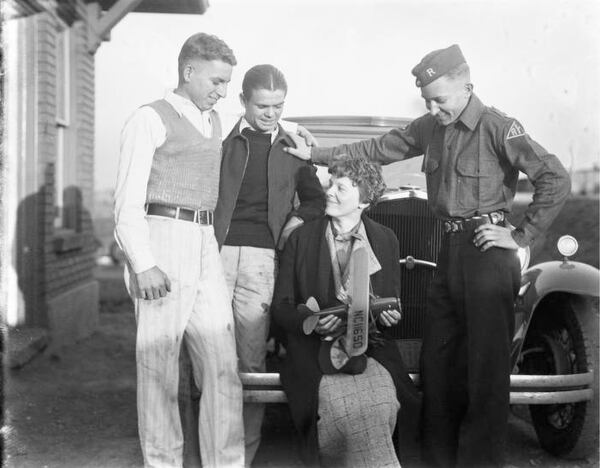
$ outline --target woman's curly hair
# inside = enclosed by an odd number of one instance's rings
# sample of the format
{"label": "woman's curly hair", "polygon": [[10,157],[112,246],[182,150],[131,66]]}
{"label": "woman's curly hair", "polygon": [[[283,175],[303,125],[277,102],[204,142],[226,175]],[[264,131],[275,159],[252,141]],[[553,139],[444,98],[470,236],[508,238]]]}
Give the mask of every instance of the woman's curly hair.
{"label": "woman's curly hair", "polygon": [[337,178],[348,177],[359,190],[360,198],[360,203],[369,203],[369,208],[375,206],[379,199],[386,189],[379,164],[371,162],[360,156],[352,156],[345,154],[336,155],[334,159],[330,164],[328,172]]}

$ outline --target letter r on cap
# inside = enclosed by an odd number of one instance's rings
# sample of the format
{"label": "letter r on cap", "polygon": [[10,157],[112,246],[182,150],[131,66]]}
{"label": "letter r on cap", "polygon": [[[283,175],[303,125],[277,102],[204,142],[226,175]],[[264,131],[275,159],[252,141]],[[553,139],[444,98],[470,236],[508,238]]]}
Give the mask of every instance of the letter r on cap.
{"label": "letter r on cap", "polygon": [[436,73],[435,72],[432,68],[428,68],[426,71],[426,72],[430,78],[432,76]]}

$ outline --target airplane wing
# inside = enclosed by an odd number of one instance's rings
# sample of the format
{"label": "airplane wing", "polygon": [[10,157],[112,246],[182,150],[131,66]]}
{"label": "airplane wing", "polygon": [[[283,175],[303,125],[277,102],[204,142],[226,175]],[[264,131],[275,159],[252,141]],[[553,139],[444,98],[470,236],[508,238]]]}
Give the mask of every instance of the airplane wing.
{"label": "airplane wing", "polygon": [[366,351],[368,344],[369,308],[369,284],[368,261],[367,252],[365,248],[360,248],[352,253],[353,269],[353,283],[350,287],[351,295],[351,304],[349,305],[347,327],[345,343],[346,351],[349,356],[357,356],[362,354]]}

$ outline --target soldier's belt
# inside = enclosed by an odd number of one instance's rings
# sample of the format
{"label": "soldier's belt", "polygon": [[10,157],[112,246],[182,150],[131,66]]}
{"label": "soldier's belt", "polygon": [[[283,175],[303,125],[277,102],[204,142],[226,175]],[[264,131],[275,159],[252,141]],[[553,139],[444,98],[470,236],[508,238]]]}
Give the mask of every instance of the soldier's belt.
{"label": "soldier's belt", "polygon": [[447,233],[457,233],[472,230],[481,225],[490,223],[493,224],[498,224],[505,220],[504,212],[500,211],[495,211],[490,213],[471,217],[472,218],[457,218],[444,221],[444,231]]}

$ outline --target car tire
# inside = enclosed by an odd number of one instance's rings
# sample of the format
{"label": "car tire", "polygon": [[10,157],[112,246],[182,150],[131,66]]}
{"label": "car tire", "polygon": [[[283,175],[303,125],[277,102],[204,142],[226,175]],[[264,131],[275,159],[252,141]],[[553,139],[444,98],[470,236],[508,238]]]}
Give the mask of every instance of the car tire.
{"label": "car tire", "polygon": [[529,405],[533,425],[541,447],[553,455],[569,459],[582,459],[596,452],[598,448],[598,319],[597,307],[593,307],[591,301],[564,295],[557,295],[549,301],[545,301],[536,312],[527,337],[526,348],[537,352],[528,353],[523,364],[523,374],[560,374],[594,372],[594,397],[591,401],[568,404],[544,405]]}

